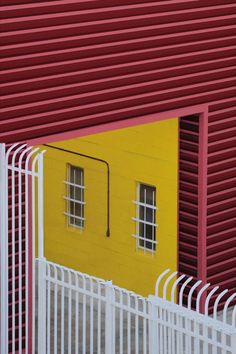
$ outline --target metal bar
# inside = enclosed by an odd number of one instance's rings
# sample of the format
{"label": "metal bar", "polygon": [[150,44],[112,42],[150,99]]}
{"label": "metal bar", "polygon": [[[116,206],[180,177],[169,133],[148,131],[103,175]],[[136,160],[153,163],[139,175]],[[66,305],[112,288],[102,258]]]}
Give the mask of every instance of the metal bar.
{"label": "metal bar", "polygon": [[98,308],[97,325],[97,354],[101,354],[101,334],[102,336],[101,329],[101,313],[102,309],[101,302],[101,285],[102,284],[98,283]]}
{"label": "metal bar", "polygon": [[18,231],[18,248],[19,252],[18,261],[18,273],[19,277],[18,286],[18,297],[19,301],[18,320],[19,324],[18,337],[18,343],[19,354],[22,354],[22,175],[21,168],[22,158],[24,154],[24,150],[20,155],[18,165],[19,165],[18,178]]}
{"label": "metal bar", "polygon": [[74,199],[64,196],[63,195],[63,199],[76,203],[81,205],[85,205],[86,203],[85,202]]}
{"label": "metal bar", "polygon": [[34,177],[38,177],[38,173],[34,171],[29,170],[22,168],[24,169],[21,169],[18,167],[14,165],[15,166],[9,165],[8,164],[7,169],[12,171],[24,173],[26,175]]}
{"label": "metal bar", "polygon": [[146,253],[147,245],[146,241],[147,243],[146,237],[147,239],[146,232],[146,228],[145,226],[148,225],[149,225],[153,226],[151,222],[150,225],[147,220],[146,220],[147,218],[146,213],[147,215],[146,199],[146,189],[144,189],[144,205],[145,203],[144,212],[144,218],[143,222],[140,218],[140,214],[139,217],[139,221],[137,222],[141,223],[140,222],[144,224],[144,239],[145,239],[144,244],[144,251],[145,249],[144,253]]}
{"label": "metal bar", "polygon": [[[121,306],[120,306],[119,320],[120,320],[119,327],[120,327],[119,330],[120,341],[119,344],[120,350],[120,354],[123,354],[123,334],[124,330],[123,325],[124,325],[123,314],[123,310]],[[123,295],[122,291],[121,293],[120,291],[119,301],[120,299],[120,305],[121,305],[122,305]]]}
{"label": "metal bar", "polygon": [[[38,301],[38,353],[50,353],[50,310],[50,282],[46,282],[46,273],[50,270],[49,266],[43,258],[38,259],[38,296],[39,294]],[[47,333],[45,332],[47,327]]]}
{"label": "metal bar", "polygon": [[[31,146],[22,151],[20,155],[18,164],[19,168],[18,175],[18,226],[19,224],[18,231],[18,247],[19,253],[18,260],[19,258],[18,265],[19,284],[18,288],[19,310],[18,316],[19,320],[19,335],[18,339],[19,343],[19,354],[23,353],[22,352],[22,328],[23,324],[22,322],[23,318],[22,305],[23,298],[22,297],[22,278],[23,274],[22,269],[23,265],[22,264],[22,248],[23,242],[22,235],[23,237],[22,228],[22,220],[23,216],[22,205],[22,180],[24,175],[26,180],[27,180],[27,175],[23,173],[22,163],[23,163],[25,155],[31,150]],[[25,327],[26,337],[25,344],[26,342],[25,353],[27,354],[28,348],[28,338],[27,331],[28,333],[27,322],[27,318],[25,321]],[[28,226],[25,220],[25,251],[26,255],[25,256],[27,259],[28,248],[28,244],[26,244],[26,235]],[[28,315],[27,303],[25,298],[25,319]],[[28,274],[27,268],[25,265],[25,284],[26,282],[26,278]],[[26,193],[26,187],[25,188],[25,206],[26,204],[26,200],[28,196]],[[26,287],[25,293],[28,297],[28,291],[30,290]],[[25,208],[25,218],[28,211],[26,213],[26,205]],[[27,181],[24,182],[27,186]]]}
{"label": "metal bar", "polygon": [[[127,354],[131,354],[131,315],[130,311],[127,311]],[[128,296],[127,303],[128,308],[130,308],[130,296]]]}
{"label": "metal bar", "polygon": [[[146,238],[141,236],[132,234],[132,237],[142,240],[148,240]],[[154,240],[151,240],[150,238],[149,242],[153,244],[158,244],[158,242]],[[151,249],[148,251],[155,252],[153,251],[155,250]],[[139,248],[145,248],[140,246],[139,246]]]}
{"label": "metal bar", "polygon": [[[46,352],[48,354],[50,354],[50,340],[51,320],[51,282],[49,281],[46,282],[47,286],[47,326],[46,324],[47,331],[47,335]],[[51,266],[47,267],[47,273],[51,272],[50,271],[50,267]],[[39,353],[41,353],[40,350]],[[43,351],[42,353],[44,353]],[[44,329],[45,331],[45,328]]]}
{"label": "metal bar", "polygon": [[[36,254],[35,246],[36,242],[35,237],[35,233],[36,229],[35,224],[35,178],[36,178],[34,173],[36,168],[36,165],[38,160],[38,156],[36,155],[33,159],[31,166],[32,174],[30,189],[31,195],[30,193],[28,197],[29,199],[29,205],[31,205],[31,220],[28,221],[30,222],[29,229],[29,233],[31,230],[32,246],[31,264],[32,270],[32,318],[33,322],[32,331],[32,351],[34,354],[35,350],[35,330],[36,332],[35,324],[36,304],[35,300],[36,296],[36,281],[35,272],[36,264],[35,260]],[[40,149],[36,148],[29,153],[26,160],[26,167],[27,167],[33,154]],[[38,288],[38,296],[39,294],[40,288],[39,290]],[[28,243],[29,243],[29,239],[28,238]],[[44,295],[46,296],[45,292]],[[28,237],[28,233],[27,236]]]}
{"label": "metal bar", "polygon": [[[159,226],[155,223],[149,222],[145,220],[140,219],[135,217],[134,217],[131,219],[137,222],[138,222],[152,226]],[[147,240],[147,238],[144,239]]]}
{"label": "metal bar", "polygon": [[153,210],[157,210],[159,209],[155,206],[151,204],[145,203],[138,201],[133,201],[134,204],[137,205],[146,207]]}
{"label": "metal bar", "polygon": [[75,302],[75,354],[79,354],[79,284],[78,277],[79,276],[75,275],[75,285],[77,288]]}
{"label": "metal bar", "polygon": [[[72,328],[72,294],[72,290],[71,286],[69,288],[68,311],[68,353],[71,354],[72,350],[71,342]],[[71,273],[69,270],[68,275],[68,281],[69,285],[71,285],[72,285],[72,282]]]}
{"label": "metal bar", "polygon": [[[90,324],[89,322],[90,328],[90,354],[93,354],[94,352],[93,346],[94,342],[93,340],[94,326],[94,298],[92,295],[90,298],[90,304],[89,302],[90,308]],[[90,289],[92,293],[93,291],[93,282],[91,278],[90,280]]]}
{"label": "metal bar", "polygon": [[[38,148],[31,150],[33,148],[29,146],[25,163],[25,171],[32,171],[32,175],[25,173],[25,251],[25,265],[26,287],[25,299],[26,303],[26,353],[34,353],[35,351],[35,298],[36,292],[35,285],[35,238],[31,237],[32,227],[32,216],[34,213],[35,206],[32,202],[31,198],[34,192],[32,180],[36,178],[35,175],[35,163],[30,164],[32,155],[40,149]],[[32,179],[28,179],[31,177]]]}
{"label": "metal bar", "polygon": [[[86,297],[85,293],[83,293],[82,300],[82,307],[83,305],[82,312],[82,319],[83,323],[82,330],[82,353],[85,354],[86,354]],[[83,290],[86,289],[86,285],[84,277],[83,280]]]}
{"label": "metal bar", "polygon": [[6,165],[6,149],[5,144],[0,144],[0,189],[1,193],[0,202],[0,332],[1,354],[8,354],[8,220],[8,215],[7,217],[8,209],[8,173]]}
{"label": "metal bar", "polygon": [[81,189],[85,189],[87,188],[83,185],[78,184],[68,181],[63,181],[64,183],[65,184],[70,186],[77,187]]}
{"label": "metal bar", "polygon": [[61,267],[61,301],[61,354],[64,354],[64,328],[65,312],[64,305],[65,293],[65,289],[63,283],[64,285],[64,269]]}
{"label": "metal bar", "polygon": [[[54,354],[58,354],[58,350],[57,346],[58,340],[58,335],[57,331],[58,325],[58,318],[57,314],[58,308],[58,286],[56,281],[54,284]],[[58,274],[57,267],[54,267],[54,276],[56,280],[58,278]]]}
{"label": "metal bar", "polygon": [[[33,350],[32,345],[35,339],[33,335],[34,320],[34,316],[31,320],[32,325],[31,326],[32,330],[31,331],[32,338],[30,338],[29,331],[29,325],[30,321],[29,316],[31,315],[30,308],[30,303],[29,299],[31,298],[29,292],[32,288],[33,284],[29,284],[29,254],[30,250],[29,243],[29,175],[25,173],[25,289],[26,287],[25,296],[25,332],[26,336],[25,347],[25,353],[28,354],[29,350]],[[29,167],[28,162],[29,161],[26,157],[25,166],[26,171]],[[32,147],[28,147],[26,150],[26,153],[32,149]],[[31,343],[30,347],[29,345],[29,340]]]}
{"label": "metal bar", "polygon": [[78,216],[77,216],[66,212],[62,213],[73,218],[80,220],[87,220],[85,218]]}
{"label": "metal bar", "polygon": [[[147,354],[147,320],[144,315],[143,317],[142,315],[143,319],[143,354]],[[148,311],[148,304],[144,299],[143,301],[143,313],[147,313]]]}
{"label": "metal bar", "polygon": [[113,354],[114,350],[114,346],[113,329],[114,322],[113,311],[113,294],[112,283],[113,282],[109,281],[106,284],[105,293],[106,291],[106,298],[105,327],[105,354]]}
{"label": "metal bar", "polygon": [[38,156],[38,252],[39,258],[44,258],[44,207],[44,193],[43,176],[44,172],[43,165],[43,155],[45,151],[42,151]]}
{"label": "metal bar", "polygon": [[[12,220],[11,225],[12,223],[11,232],[12,236],[11,240],[12,246],[12,354],[15,354],[16,348],[16,330],[15,332],[16,326],[16,308],[15,304],[16,300],[15,301],[16,295],[15,297],[16,288],[15,284],[16,272],[15,252],[16,238],[16,231],[15,202],[15,170],[16,158],[20,150],[22,150],[26,145],[25,143],[24,145],[20,145],[14,152],[12,158],[11,164],[12,170],[11,178],[12,180],[11,187],[12,193],[11,198],[12,206],[11,204],[12,216]],[[18,168],[18,173],[20,170],[20,168]],[[18,237],[19,239],[19,234]]]}
{"label": "metal bar", "polygon": [[[137,313],[135,316],[135,353],[138,354],[139,354],[139,332],[138,334],[139,326],[139,316]],[[139,298],[135,297],[135,304],[136,310],[138,310],[139,302],[138,303],[138,299]]]}

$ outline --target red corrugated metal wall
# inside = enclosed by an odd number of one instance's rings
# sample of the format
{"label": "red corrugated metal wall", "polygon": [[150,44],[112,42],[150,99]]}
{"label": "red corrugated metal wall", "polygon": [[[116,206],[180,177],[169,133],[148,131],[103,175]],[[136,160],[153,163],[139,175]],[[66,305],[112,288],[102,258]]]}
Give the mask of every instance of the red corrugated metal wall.
{"label": "red corrugated metal wall", "polygon": [[[180,273],[187,274],[196,280],[198,276],[198,222],[199,214],[198,210],[199,206],[198,183],[199,167],[199,116],[188,116],[186,117],[181,117],[179,123],[179,256],[179,263],[178,268]],[[186,287],[185,296],[189,291],[189,287]],[[187,296],[184,297],[185,303],[187,303]],[[186,279],[182,279],[184,284]],[[191,282],[188,286],[192,286]]]}
{"label": "red corrugated metal wall", "polygon": [[206,278],[214,284],[219,284],[230,289],[235,288],[236,280],[236,216],[236,55],[236,0],[176,0],[148,2],[143,0],[118,0],[113,2],[105,0],[68,0],[52,1],[2,0],[2,27],[4,31],[1,38],[2,98],[2,111],[0,125],[0,139],[7,142],[38,137],[88,126],[186,107],[190,105],[209,104],[207,240],[207,257]]}

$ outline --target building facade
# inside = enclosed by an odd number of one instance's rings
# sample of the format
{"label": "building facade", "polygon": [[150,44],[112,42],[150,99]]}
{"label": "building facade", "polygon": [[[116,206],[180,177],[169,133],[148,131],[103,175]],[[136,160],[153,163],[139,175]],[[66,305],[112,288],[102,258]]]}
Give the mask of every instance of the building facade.
{"label": "building facade", "polygon": [[59,141],[113,129],[147,123],[155,120],[194,115],[195,119],[184,119],[180,125],[180,176],[182,180],[179,191],[179,271],[213,284],[228,288],[231,293],[235,291],[236,277],[235,247],[236,220],[235,216],[236,204],[236,91],[235,86],[236,30],[235,26],[236,12],[235,0],[192,0],[147,2],[143,0],[120,0],[113,2],[102,0],[70,0],[33,2],[26,0],[13,1],[3,0],[1,10],[3,28],[1,42],[1,96],[0,141],[8,143],[25,141],[33,145]]}
{"label": "building facade", "polygon": [[167,268],[177,270],[178,214],[178,118],[152,123],[53,143],[42,147],[47,150],[45,157],[45,249],[47,259],[96,276],[112,280],[118,285],[145,295],[154,292],[157,276]]}

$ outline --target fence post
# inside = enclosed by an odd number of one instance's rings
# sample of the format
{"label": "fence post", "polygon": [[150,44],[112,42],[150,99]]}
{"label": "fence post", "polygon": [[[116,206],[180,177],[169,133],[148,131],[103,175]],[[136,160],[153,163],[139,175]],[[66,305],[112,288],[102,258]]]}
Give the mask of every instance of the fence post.
{"label": "fence post", "polygon": [[38,257],[40,258],[44,258],[44,171],[43,156],[44,152],[39,153],[38,168]]}
{"label": "fence post", "polygon": [[[38,353],[46,353],[47,347],[46,327],[47,321],[47,316],[50,316],[50,313],[47,313],[46,309],[47,303],[46,297],[47,297],[47,283],[46,279],[47,271],[46,259],[44,256],[44,201],[44,187],[43,183],[44,173],[43,157],[44,151],[39,154],[38,161]],[[50,287],[49,285],[48,290],[50,293]]]}
{"label": "fence post", "polygon": [[7,210],[8,206],[7,179],[8,178],[6,160],[6,153],[5,144],[0,144],[0,273],[0,336],[0,352],[3,354],[8,354],[8,231]]}
{"label": "fence post", "polygon": [[[44,258],[40,258],[39,260],[38,258],[38,353],[46,353],[46,318],[47,320],[46,313],[46,261]],[[50,291],[50,289],[47,290]],[[49,313],[48,316],[50,315]]]}
{"label": "fence post", "polygon": [[157,297],[152,295],[150,295],[148,296],[149,306],[149,319],[150,317],[149,324],[149,342],[150,354],[159,354],[159,346],[158,327],[158,321],[157,302]]}
{"label": "fence post", "polygon": [[236,333],[235,333],[231,335],[231,342],[232,354],[236,354]]}
{"label": "fence post", "polygon": [[107,281],[106,284],[106,290],[105,288],[106,294],[106,298],[105,319],[105,354],[111,354],[115,353],[115,345],[113,333],[114,323],[115,319],[113,314],[114,306],[114,291],[112,283],[112,281]]}

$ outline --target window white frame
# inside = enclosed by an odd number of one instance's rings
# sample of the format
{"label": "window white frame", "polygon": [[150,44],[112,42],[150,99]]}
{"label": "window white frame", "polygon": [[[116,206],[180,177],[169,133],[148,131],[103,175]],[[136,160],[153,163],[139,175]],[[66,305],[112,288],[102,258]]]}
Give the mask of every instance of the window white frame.
{"label": "window white frame", "polygon": [[66,210],[64,213],[67,217],[67,225],[73,227],[78,228],[82,230],[84,227],[85,220],[84,213],[84,208],[85,204],[84,197],[84,192],[85,188],[84,183],[84,172],[83,168],[76,166],[68,164],[67,167],[67,180],[63,182],[66,186],[66,196],[63,197],[66,201]]}
{"label": "window white frame", "polygon": [[136,205],[136,216],[132,218],[136,225],[136,233],[131,236],[136,237],[136,248],[153,253],[156,251],[156,247],[157,243],[156,238],[156,230],[158,225],[156,223],[156,213],[157,209],[156,204],[156,187],[143,183],[138,183],[137,190],[137,196],[135,201],[132,202]]}

